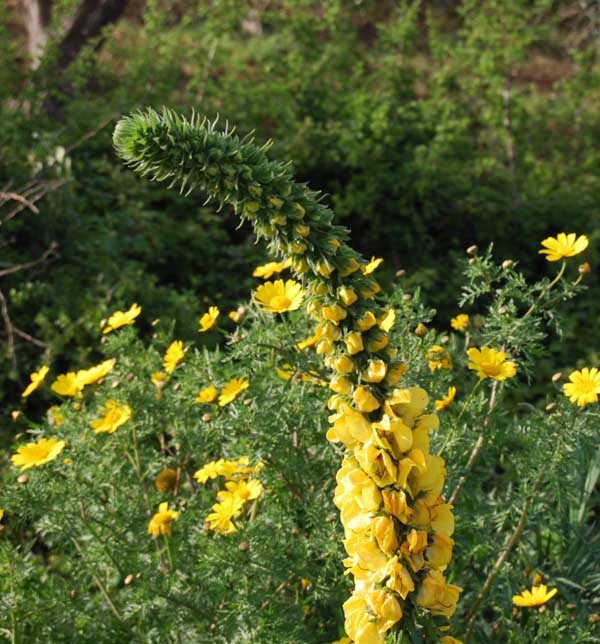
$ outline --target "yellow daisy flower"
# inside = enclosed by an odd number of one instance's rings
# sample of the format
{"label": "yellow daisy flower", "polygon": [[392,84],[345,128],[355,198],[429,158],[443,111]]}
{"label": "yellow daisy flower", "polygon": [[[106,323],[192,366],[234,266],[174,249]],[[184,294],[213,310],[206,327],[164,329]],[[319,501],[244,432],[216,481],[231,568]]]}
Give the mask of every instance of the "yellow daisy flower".
{"label": "yellow daisy flower", "polygon": [[265,310],[269,312],[278,313],[297,310],[300,306],[304,297],[304,293],[300,284],[294,280],[289,279],[285,283],[282,279],[274,282],[266,282],[258,287],[253,293],[255,301]]}
{"label": "yellow daisy flower", "polygon": [[538,586],[533,585],[531,591],[525,590],[519,595],[514,595],[512,599],[514,605],[521,607],[535,607],[540,606],[546,603],[558,592],[557,588],[548,591],[546,585],[542,584]]}
{"label": "yellow daisy flower", "polygon": [[109,359],[97,365],[90,368],[90,369],[78,371],[76,375],[77,380],[84,386],[96,383],[109,373],[113,368],[115,363],[115,359]]}
{"label": "yellow daisy flower", "polygon": [[165,353],[163,360],[163,367],[166,373],[170,374],[183,359],[185,354],[182,341],[175,341],[170,344]]}
{"label": "yellow daisy flower", "polygon": [[584,235],[577,237],[576,233],[559,233],[556,238],[549,237],[540,242],[544,248],[538,251],[541,254],[545,254],[548,261],[557,261],[561,259],[574,256],[584,251],[588,246],[589,242],[588,238]]}
{"label": "yellow daisy flower", "polygon": [[84,388],[84,384],[80,381],[75,372],[70,372],[68,373],[59,375],[51,386],[51,390],[60,395],[71,396],[79,396]]}
{"label": "yellow daisy flower", "polygon": [[435,401],[435,410],[440,411],[446,409],[453,401],[455,397],[456,393],[456,387],[450,386],[446,395],[442,397],[442,399]]}
{"label": "yellow daisy flower", "polygon": [[28,396],[35,390],[39,387],[45,378],[49,370],[49,366],[42,366],[38,371],[30,374],[30,378],[31,382],[26,388],[21,395],[23,398]]}
{"label": "yellow daisy flower", "polygon": [[38,467],[55,459],[60,453],[66,445],[65,441],[59,440],[55,438],[43,438],[36,442],[32,442],[17,448],[17,453],[11,457],[11,462],[16,466],[20,466],[22,471],[34,467]]}
{"label": "yellow daisy flower", "polygon": [[211,384],[200,391],[195,398],[195,402],[202,403],[210,403],[214,402],[217,397],[218,393],[216,387]]}
{"label": "yellow daisy flower", "polygon": [[210,508],[214,511],[207,515],[206,520],[209,524],[210,529],[218,533],[229,534],[238,530],[232,519],[238,515],[243,505],[243,501],[235,496],[231,496],[218,503],[215,504]]}
{"label": "yellow daisy flower", "polygon": [[240,393],[249,387],[249,381],[242,377],[240,378],[235,378],[226,383],[218,397],[218,405],[222,407],[225,406],[237,398]]}
{"label": "yellow daisy flower", "polygon": [[168,502],[164,502],[159,505],[159,511],[153,515],[148,525],[147,533],[157,538],[160,534],[168,536],[172,535],[171,528],[171,522],[179,517],[180,513],[176,511],[168,509]]}
{"label": "yellow daisy flower", "polygon": [[563,384],[563,389],[566,396],[568,396],[570,401],[582,407],[589,403],[593,403],[598,401],[598,395],[600,392],[600,371],[596,368],[584,368],[580,371],[574,371],[568,376],[571,382]]}
{"label": "yellow daisy flower", "polygon": [[142,308],[135,303],[126,311],[116,311],[109,317],[107,322],[103,329],[102,333],[106,334],[120,327],[132,324],[141,312]]}
{"label": "yellow daisy flower", "polygon": [[291,267],[292,262],[291,257],[283,262],[269,262],[263,265],[256,267],[253,273],[253,276],[258,278],[269,279],[273,274],[282,272],[284,270]]}
{"label": "yellow daisy flower", "polygon": [[468,368],[477,372],[480,378],[490,378],[500,381],[513,377],[516,372],[516,363],[506,360],[506,353],[487,347],[482,347],[481,349],[473,348],[467,350],[467,354],[469,359]]}
{"label": "yellow daisy flower", "polygon": [[64,418],[61,412],[61,408],[55,405],[50,407],[47,411],[48,424],[52,425],[61,426],[64,424]]}
{"label": "yellow daisy flower", "polygon": [[202,333],[212,329],[215,325],[220,312],[219,308],[215,306],[211,306],[207,313],[203,314],[199,320],[199,327],[198,332]]}
{"label": "yellow daisy flower", "polygon": [[470,319],[468,314],[459,314],[450,320],[450,324],[453,329],[460,332],[464,332],[467,328],[469,324]]}
{"label": "yellow daisy flower", "polygon": [[101,410],[104,415],[103,417],[92,421],[90,424],[96,433],[114,433],[117,429],[128,421],[131,417],[131,409],[127,404],[118,402],[110,398]]}

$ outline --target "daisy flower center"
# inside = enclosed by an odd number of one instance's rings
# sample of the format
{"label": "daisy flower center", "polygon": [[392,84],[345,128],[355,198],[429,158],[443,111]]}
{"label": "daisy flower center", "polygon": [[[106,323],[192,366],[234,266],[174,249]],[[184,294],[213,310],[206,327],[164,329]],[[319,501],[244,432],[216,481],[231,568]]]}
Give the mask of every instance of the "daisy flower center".
{"label": "daisy flower center", "polygon": [[287,296],[283,295],[279,295],[273,297],[271,301],[271,308],[282,309],[289,307],[291,304],[291,300]]}

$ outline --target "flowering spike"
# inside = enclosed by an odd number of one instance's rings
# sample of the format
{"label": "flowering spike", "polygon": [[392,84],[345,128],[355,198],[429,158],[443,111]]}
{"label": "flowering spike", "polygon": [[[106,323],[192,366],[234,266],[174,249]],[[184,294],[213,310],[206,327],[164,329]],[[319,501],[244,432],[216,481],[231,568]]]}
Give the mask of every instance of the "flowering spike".
{"label": "flowering spike", "polygon": [[[270,311],[295,310],[304,301],[308,315],[318,323],[316,349],[326,367],[331,369],[329,386],[333,391],[328,441],[344,444],[345,457],[338,473],[334,501],[340,511],[348,557],[344,563],[357,582],[352,596],[344,605],[346,633],[355,641],[383,643],[389,634],[409,631],[417,619],[429,641],[439,640],[436,617],[452,617],[460,589],[446,581],[444,572],[452,556],[453,509],[440,497],[446,473],[443,458],[430,455],[428,433],[438,427],[437,415],[426,412],[429,396],[419,387],[397,388],[406,367],[395,360],[395,348],[388,347],[394,311],[385,308],[379,298],[380,287],[371,274],[375,267],[347,245],[348,229],[334,224],[333,212],[324,204],[325,195],[293,180],[291,164],[271,160],[265,155],[272,145],[270,140],[258,148],[249,134],[241,138],[227,124],[224,133],[216,130],[217,121],[189,122],[164,107],[161,118],[151,110],[126,117],[118,123],[113,136],[115,148],[122,159],[138,173],[170,178],[206,192],[208,202],[231,205],[242,221],[250,221],[257,239],[264,237],[278,259],[289,261],[290,269],[298,281],[268,283],[256,288],[255,300]],[[217,399],[220,406],[228,404],[250,384],[243,377],[227,383]],[[225,531],[236,530],[229,520],[234,513],[221,502],[211,517]],[[430,368],[449,368],[449,357],[439,353],[430,357]]]}

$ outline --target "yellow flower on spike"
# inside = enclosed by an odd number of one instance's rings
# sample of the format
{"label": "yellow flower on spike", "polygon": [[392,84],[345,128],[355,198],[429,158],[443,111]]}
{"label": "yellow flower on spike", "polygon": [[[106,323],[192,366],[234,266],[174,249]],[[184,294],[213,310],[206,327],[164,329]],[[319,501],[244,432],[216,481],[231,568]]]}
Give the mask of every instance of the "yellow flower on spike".
{"label": "yellow flower on spike", "polygon": [[292,261],[291,259],[287,259],[282,262],[269,262],[263,265],[256,267],[253,272],[253,276],[258,278],[269,279],[273,274],[281,272],[286,269],[291,267]]}
{"label": "yellow flower on spike", "polygon": [[450,386],[446,395],[441,399],[435,401],[434,405],[436,411],[441,411],[447,408],[453,401],[455,397],[456,393],[456,387]]}
{"label": "yellow flower on spike", "polygon": [[365,265],[361,269],[364,275],[369,275],[373,273],[379,266],[383,262],[383,258],[376,258],[373,256],[369,262]]}

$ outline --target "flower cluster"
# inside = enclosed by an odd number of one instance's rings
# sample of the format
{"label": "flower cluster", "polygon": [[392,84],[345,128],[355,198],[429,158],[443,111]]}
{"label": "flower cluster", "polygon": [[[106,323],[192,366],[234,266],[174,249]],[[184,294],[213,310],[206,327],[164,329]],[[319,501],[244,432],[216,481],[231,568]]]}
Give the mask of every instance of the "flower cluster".
{"label": "flower cluster", "polygon": [[262,483],[255,476],[259,474],[263,467],[261,461],[254,466],[249,466],[249,458],[245,456],[235,461],[221,459],[207,463],[194,474],[194,478],[201,484],[218,477],[223,477],[225,481],[225,487],[217,493],[218,502],[211,507],[212,511],[206,518],[209,527],[217,533],[228,534],[236,531],[237,527],[233,520],[240,515],[246,503],[259,498],[263,491]]}

